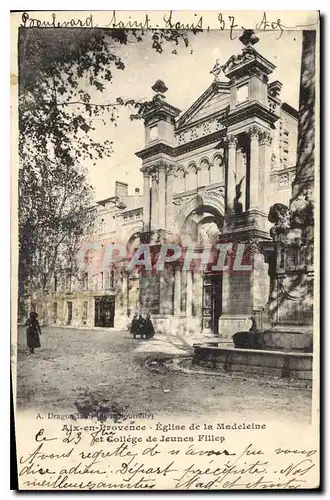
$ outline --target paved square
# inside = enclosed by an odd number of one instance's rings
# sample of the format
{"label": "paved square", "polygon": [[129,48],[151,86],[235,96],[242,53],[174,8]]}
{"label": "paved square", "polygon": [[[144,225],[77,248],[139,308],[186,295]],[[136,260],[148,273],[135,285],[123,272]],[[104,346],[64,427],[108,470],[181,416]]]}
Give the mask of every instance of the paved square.
{"label": "paved square", "polygon": [[97,330],[81,330],[70,328],[42,328],[41,347],[33,356],[27,352],[25,328],[20,327],[18,350],[18,378],[17,397],[18,409],[58,413],[77,413],[76,403],[88,394],[94,404],[119,406],[133,413],[152,412],[157,418],[163,415],[178,415],[189,417],[203,417],[215,415],[219,418],[229,417],[245,419],[259,418],[296,421],[298,414],[300,423],[309,423],[311,408],[311,389],[300,383],[263,376],[240,374],[202,372],[200,367],[192,367],[187,359],[185,363],[186,371],[177,371],[149,361],[190,354],[187,346],[164,336],[157,335],[149,341],[132,338],[129,333],[109,329]]}

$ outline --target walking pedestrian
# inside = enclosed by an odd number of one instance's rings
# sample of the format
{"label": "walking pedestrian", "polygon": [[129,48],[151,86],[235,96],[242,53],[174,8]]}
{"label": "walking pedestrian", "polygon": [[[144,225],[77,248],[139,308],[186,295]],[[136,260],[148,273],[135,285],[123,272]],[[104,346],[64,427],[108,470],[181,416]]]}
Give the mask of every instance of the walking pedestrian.
{"label": "walking pedestrian", "polygon": [[131,325],[130,332],[134,337],[135,339],[138,332],[140,321],[139,323],[138,315],[136,312],[133,317]]}
{"label": "walking pedestrian", "polygon": [[33,354],[35,348],[39,348],[41,347],[40,340],[41,330],[40,325],[37,318],[38,318],[38,314],[35,312],[31,312],[25,324],[27,327],[26,334],[27,332],[27,345],[29,349],[31,354]]}

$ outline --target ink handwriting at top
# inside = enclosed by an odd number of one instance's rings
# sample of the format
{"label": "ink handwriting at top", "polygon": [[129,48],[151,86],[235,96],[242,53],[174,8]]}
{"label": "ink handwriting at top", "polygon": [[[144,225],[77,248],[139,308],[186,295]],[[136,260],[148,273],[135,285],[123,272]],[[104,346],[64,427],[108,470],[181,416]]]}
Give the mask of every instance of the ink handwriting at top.
{"label": "ink handwriting at top", "polygon": [[56,13],[51,13],[51,20],[32,18],[27,12],[23,12],[21,18],[21,22],[20,27],[27,28],[36,28],[49,27],[53,28],[74,27],[82,27],[91,28],[95,27],[93,24],[93,19],[92,15],[86,16],[86,19],[73,18],[63,21],[58,21],[56,17]]}
{"label": "ink handwriting at top", "polygon": [[262,20],[256,24],[256,30],[259,31],[267,31],[265,30],[279,31],[279,35],[277,39],[281,38],[283,31],[285,27],[282,23],[280,19],[269,21],[267,18],[266,12],[264,12],[263,15]]}
{"label": "ink handwriting at top", "polygon": [[[203,24],[203,16],[201,16],[193,22],[184,23],[180,22],[175,22],[173,19],[173,12],[172,9],[168,15],[166,13],[163,17],[163,20],[165,24],[165,29],[183,30],[194,31],[202,31],[204,27]],[[197,18],[199,16],[196,14],[193,15]]]}
{"label": "ink handwriting at top", "polygon": [[[235,40],[234,30],[246,29],[243,26],[239,25],[234,15],[223,15],[223,13],[214,12],[215,17],[214,22],[209,25],[205,25],[205,19],[199,14],[186,12],[186,21],[176,19],[172,10],[164,14],[159,24],[153,23],[150,14],[145,12],[143,16],[136,18],[129,15],[122,19],[120,18],[120,14],[113,10],[106,23],[102,24],[103,27],[114,29],[137,29],[141,30],[156,29],[185,30],[194,32],[219,28],[222,31],[228,31],[231,40]],[[74,17],[59,21],[57,17],[57,13],[51,13],[50,17],[41,19],[32,16],[26,12],[22,12],[20,27],[27,28],[37,28],[48,27],[59,28],[63,27],[72,28],[91,28],[102,27],[95,23],[92,13],[84,18]],[[315,26],[315,24],[310,24],[291,26],[284,25],[281,19],[272,18],[270,13],[263,12],[262,19],[255,26],[255,31],[277,31],[279,35],[277,39],[281,38],[283,31],[288,29],[303,28]]]}
{"label": "ink handwriting at top", "polygon": [[226,29],[229,30],[230,39],[233,40],[237,38],[236,35],[234,38],[233,34],[233,30],[238,27],[238,24],[235,24],[235,20],[234,16],[228,16],[228,21],[225,20],[222,13],[219,13],[218,17],[219,27],[220,30],[223,31]]}

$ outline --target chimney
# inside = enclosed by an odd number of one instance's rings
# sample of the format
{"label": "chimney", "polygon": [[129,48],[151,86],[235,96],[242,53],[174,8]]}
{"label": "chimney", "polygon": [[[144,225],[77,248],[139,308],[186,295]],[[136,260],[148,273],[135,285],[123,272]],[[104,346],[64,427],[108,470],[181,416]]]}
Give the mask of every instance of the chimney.
{"label": "chimney", "polygon": [[126,197],[128,194],[128,185],[129,184],[117,181],[116,180],[115,187],[115,196],[120,198],[122,197]]}

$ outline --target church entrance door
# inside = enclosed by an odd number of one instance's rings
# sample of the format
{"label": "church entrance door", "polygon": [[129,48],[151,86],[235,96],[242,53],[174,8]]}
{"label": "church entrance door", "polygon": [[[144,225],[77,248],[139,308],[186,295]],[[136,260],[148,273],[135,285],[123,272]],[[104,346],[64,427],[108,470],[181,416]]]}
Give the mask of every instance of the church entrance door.
{"label": "church entrance door", "polygon": [[114,297],[99,297],[95,299],[95,327],[114,327],[115,303]]}
{"label": "church entrance door", "polygon": [[209,330],[215,335],[219,335],[218,323],[219,325],[219,318],[221,314],[222,304],[222,276],[220,275],[212,276],[204,275],[203,280],[203,301],[202,320],[203,330]]}

